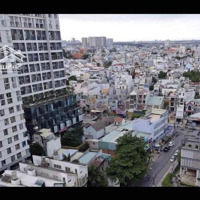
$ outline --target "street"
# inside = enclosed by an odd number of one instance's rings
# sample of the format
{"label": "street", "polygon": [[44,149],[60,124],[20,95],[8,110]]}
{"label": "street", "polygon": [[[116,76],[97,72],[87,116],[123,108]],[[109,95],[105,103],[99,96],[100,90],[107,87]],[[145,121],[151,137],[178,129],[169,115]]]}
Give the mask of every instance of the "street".
{"label": "street", "polygon": [[[167,152],[161,152],[159,157],[157,158],[155,162],[151,164],[144,178],[132,185],[134,187],[146,187],[157,186],[160,181],[166,172],[169,168],[172,163],[169,161],[172,156],[178,148],[179,147],[181,146],[181,141],[187,131],[185,128],[183,132],[179,126],[176,130],[177,132],[175,136],[172,140],[175,141],[175,145],[171,147],[169,151]],[[150,176],[149,181],[147,181],[147,176]]]}

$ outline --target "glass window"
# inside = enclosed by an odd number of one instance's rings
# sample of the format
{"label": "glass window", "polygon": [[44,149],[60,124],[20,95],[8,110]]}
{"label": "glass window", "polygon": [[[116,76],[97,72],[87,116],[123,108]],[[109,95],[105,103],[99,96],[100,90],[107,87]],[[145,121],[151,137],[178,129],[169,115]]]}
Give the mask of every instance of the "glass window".
{"label": "glass window", "polygon": [[21,158],[21,152],[17,154],[17,159]]}
{"label": "glass window", "polygon": [[8,148],[7,150],[7,154],[10,154],[11,152],[11,148]]}
{"label": "glass window", "polygon": [[19,136],[17,135],[14,136],[14,141],[15,141],[19,140]]}
{"label": "glass window", "polygon": [[15,155],[11,156],[11,161],[14,162],[15,160]]}
{"label": "glass window", "polygon": [[12,138],[11,137],[6,140],[8,140],[8,144],[11,144],[12,142]]}
{"label": "glass window", "polygon": [[8,135],[8,130],[6,129],[2,130],[4,131],[4,136]]}

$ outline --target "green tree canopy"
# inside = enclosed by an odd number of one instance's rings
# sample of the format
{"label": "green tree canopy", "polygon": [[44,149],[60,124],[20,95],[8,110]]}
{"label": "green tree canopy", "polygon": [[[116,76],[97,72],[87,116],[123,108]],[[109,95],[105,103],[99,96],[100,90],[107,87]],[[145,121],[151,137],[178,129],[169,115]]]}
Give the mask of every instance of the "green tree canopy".
{"label": "green tree canopy", "polygon": [[44,151],[42,147],[39,143],[34,143],[30,144],[30,151],[31,155],[34,155],[43,156],[45,152]]}
{"label": "green tree canopy", "polygon": [[81,140],[83,133],[82,127],[76,127],[76,128],[70,131],[69,130],[65,132],[64,133],[61,137],[61,144],[67,146],[71,146],[75,147],[80,145],[82,143]]}
{"label": "green tree canopy", "polygon": [[86,186],[91,187],[106,187],[108,186],[108,182],[106,177],[104,173],[99,170],[96,166],[92,165],[88,167],[88,183],[87,183],[88,185]]}
{"label": "green tree canopy", "polygon": [[143,138],[139,138],[130,134],[126,134],[121,137],[117,139],[116,156],[111,159],[111,161],[110,166],[106,169],[107,175],[112,181],[116,181],[118,180],[120,184],[125,185],[127,185],[134,182],[138,180],[144,176],[147,170],[147,164],[146,166],[148,155],[145,149],[146,143],[145,143]]}
{"label": "green tree canopy", "polygon": [[76,76],[73,76],[73,75],[69,77],[68,80],[69,81],[73,80],[76,81],[77,80]]}
{"label": "green tree canopy", "polygon": [[157,81],[158,80],[154,77],[152,77],[152,82],[155,84]]}
{"label": "green tree canopy", "polygon": [[158,75],[158,78],[163,79],[165,79],[167,76],[167,72],[160,71]]}
{"label": "green tree canopy", "polygon": [[151,86],[150,84],[149,89],[151,92],[154,88],[154,86],[152,85]]}
{"label": "green tree canopy", "polygon": [[200,71],[196,71],[192,70],[193,71],[184,72],[183,75],[185,77],[189,77],[189,79],[193,82],[199,82],[200,80]]}

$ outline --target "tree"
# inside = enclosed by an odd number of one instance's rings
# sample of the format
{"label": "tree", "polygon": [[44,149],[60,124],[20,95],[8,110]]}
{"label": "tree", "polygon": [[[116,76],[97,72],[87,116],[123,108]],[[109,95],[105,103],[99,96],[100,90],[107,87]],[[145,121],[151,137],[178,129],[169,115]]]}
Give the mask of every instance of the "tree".
{"label": "tree", "polygon": [[139,138],[135,136],[134,135],[133,137],[131,133],[128,133],[117,139],[116,156],[111,159],[111,161],[110,166],[106,169],[107,175],[112,181],[116,181],[118,180],[121,185],[129,185],[129,184],[142,178],[145,174],[147,170],[147,164],[146,166],[148,155],[145,149],[146,145],[143,138]]}
{"label": "tree", "polygon": [[68,81],[75,80],[73,81],[77,81],[77,80],[76,76],[70,76],[68,79]]}
{"label": "tree", "polygon": [[107,178],[106,177],[104,173],[99,170],[96,166],[92,165],[88,167],[88,183],[87,183],[88,185],[86,186],[91,187],[104,187],[108,186]]}
{"label": "tree", "polygon": [[130,119],[134,120],[135,118],[139,118],[145,115],[146,114],[140,113],[133,113],[132,118]]}
{"label": "tree", "polygon": [[152,82],[155,84],[157,81],[158,80],[154,77],[152,78]]}
{"label": "tree", "polygon": [[82,127],[76,127],[76,128],[70,131],[69,130],[65,132],[64,133],[61,137],[61,144],[67,146],[71,146],[75,147],[80,145],[82,142],[81,140],[83,133]]}
{"label": "tree", "polygon": [[192,70],[193,71],[184,72],[183,75],[185,77],[189,77],[189,79],[193,82],[199,82],[200,80],[200,71],[196,71]]}
{"label": "tree", "polygon": [[160,71],[158,75],[158,78],[163,79],[167,77],[167,72]]}
{"label": "tree", "polygon": [[100,63],[97,63],[97,66],[100,67]]}
{"label": "tree", "polygon": [[71,157],[69,153],[68,156],[67,156],[63,154],[63,158],[62,161],[65,161],[70,162],[71,161]]}
{"label": "tree", "polygon": [[151,86],[150,84],[149,89],[151,92],[154,88],[154,86],[152,85]]}
{"label": "tree", "polygon": [[42,147],[39,143],[33,143],[31,144],[30,145],[30,151],[31,155],[34,155],[43,156],[45,153]]}

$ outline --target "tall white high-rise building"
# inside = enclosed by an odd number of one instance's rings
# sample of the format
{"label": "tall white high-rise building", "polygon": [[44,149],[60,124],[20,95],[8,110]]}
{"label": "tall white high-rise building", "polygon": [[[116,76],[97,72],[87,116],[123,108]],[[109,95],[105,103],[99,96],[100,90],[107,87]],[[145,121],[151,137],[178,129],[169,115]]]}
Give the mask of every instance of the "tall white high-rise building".
{"label": "tall white high-rise building", "polygon": [[[57,14],[0,14],[0,47],[7,45],[14,48],[16,50],[20,50],[25,57],[24,62],[17,75],[14,76],[17,80],[19,84],[17,95],[22,97],[23,107],[21,112],[23,113],[23,108],[25,113],[26,126],[29,134],[29,140],[32,140],[32,136],[36,130],[39,130],[43,128],[50,128],[54,134],[59,134],[64,131],[69,127],[74,125],[82,121],[81,110],[76,104],[76,96],[68,91],[66,91],[66,80],[64,67],[59,23],[59,19]],[[10,115],[7,116],[8,112],[0,107],[0,110],[6,114],[10,126]],[[4,77],[0,75],[0,80],[4,81]],[[14,98],[11,92],[8,96]],[[0,135],[4,134],[0,128]],[[0,94],[5,91],[4,90],[0,90]],[[15,106],[14,110],[18,116]],[[5,80],[11,84],[10,80]],[[3,98],[7,98],[6,93]],[[23,123],[16,119],[16,121],[21,123]]]}
{"label": "tall white high-rise building", "polygon": [[84,47],[88,47],[88,42],[87,38],[83,37],[85,38],[82,38],[82,46]]}
{"label": "tall white high-rise building", "polygon": [[[2,61],[7,55],[2,52],[0,58],[1,62],[0,63],[0,171],[8,169],[16,164],[21,161],[23,161],[30,156],[29,150],[27,130],[25,125],[24,112],[22,105],[22,100],[18,78],[19,77],[18,73],[16,69],[12,69],[11,66],[16,66],[15,59],[6,59],[3,63]],[[6,35],[2,34],[0,45],[7,39]]]}
{"label": "tall white high-rise building", "polygon": [[170,40],[166,40],[165,43],[165,47],[171,47],[171,41]]}
{"label": "tall white high-rise building", "polygon": [[106,44],[109,48],[109,46],[113,46],[113,39],[112,38],[108,38],[106,41]]}
{"label": "tall white high-rise building", "polygon": [[106,37],[89,37],[88,40],[88,46],[91,47],[105,47],[106,45]]}

